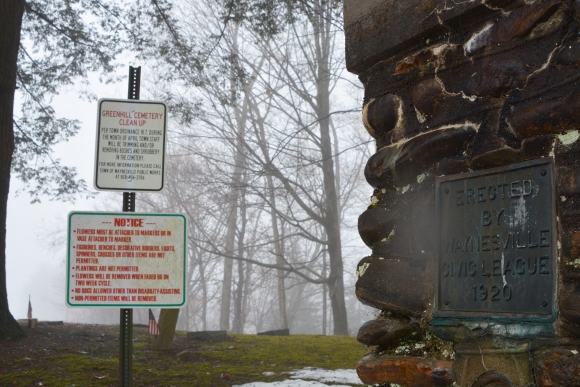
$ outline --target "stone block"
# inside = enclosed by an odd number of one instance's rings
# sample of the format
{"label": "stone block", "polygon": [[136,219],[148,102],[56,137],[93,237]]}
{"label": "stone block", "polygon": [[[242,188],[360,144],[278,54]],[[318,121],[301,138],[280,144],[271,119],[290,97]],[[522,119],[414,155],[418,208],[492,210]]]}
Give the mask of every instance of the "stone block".
{"label": "stone block", "polygon": [[427,270],[426,264],[422,267],[413,261],[396,259],[386,259],[379,257],[373,256],[365,258],[359,263],[357,268],[358,278],[355,289],[358,299],[363,303],[384,311],[389,311],[406,316],[412,316],[419,317],[431,311],[434,292],[434,276],[431,270]]}
{"label": "stone block", "polygon": [[412,100],[415,108],[424,116],[434,116],[438,102],[445,97],[441,84],[434,78],[430,78],[420,83],[413,88],[412,95]]}
{"label": "stone block", "polygon": [[538,2],[519,8],[515,10],[499,20],[490,27],[473,36],[465,45],[465,50],[467,55],[472,55],[476,52],[488,46],[494,46],[503,43],[507,43],[516,38],[522,38],[529,34],[537,24],[549,18],[565,2],[558,0],[551,0],[553,1]]}
{"label": "stone block", "polygon": [[401,101],[395,94],[388,93],[377,98],[373,99],[364,106],[363,111],[363,124],[371,136],[376,139],[388,137],[383,141],[387,141],[390,143],[392,140],[390,134],[400,121],[399,113]]}
{"label": "stone block", "polygon": [[[426,45],[446,42],[448,29],[459,24],[479,26],[486,20],[494,15],[500,15],[499,10],[495,10],[478,2],[465,2],[457,3],[452,7],[446,6],[439,1],[431,0],[407,0],[403,1],[393,0],[364,0],[360,2],[356,0],[346,0],[344,5],[346,45],[346,62],[348,71],[359,73],[381,60],[401,53],[406,54],[423,49]],[[505,3],[518,3],[518,0],[512,0]]]}
{"label": "stone block", "polygon": [[[533,381],[532,371],[527,350],[527,345],[516,343],[504,342],[499,347],[495,342],[487,341],[481,341],[479,342],[463,343],[459,345],[456,351],[456,358],[453,364],[453,371],[457,379],[457,384],[461,386],[472,386],[475,380],[482,377],[479,385],[485,386],[484,380],[490,380],[490,383],[497,383],[498,387],[506,385],[505,383],[512,382],[514,387],[520,387],[529,386]],[[499,375],[483,375],[490,370],[494,371]],[[497,384],[489,384],[493,387]]]}
{"label": "stone block", "polygon": [[521,88],[525,83],[528,75],[525,64],[521,59],[496,59],[484,64],[481,69],[472,75],[465,88],[466,95],[475,95],[479,97],[485,97],[498,98],[516,88]]}
{"label": "stone block", "polygon": [[371,385],[390,383],[406,387],[441,387],[453,385],[455,379],[451,370],[451,362],[430,358],[405,357],[395,356],[378,356],[374,352],[363,357],[359,362],[357,366],[357,374],[363,383]]}
{"label": "stone block", "polygon": [[514,131],[522,138],[526,138],[539,135],[548,134],[558,134],[577,129],[580,125],[580,94],[573,94],[567,97],[552,99],[548,101],[538,103],[513,113],[507,119]]}
{"label": "stone block", "polygon": [[465,151],[477,132],[475,127],[467,125],[440,129],[418,135],[412,138],[383,148],[370,158],[365,169],[365,177],[371,186],[379,188],[390,188],[401,187],[417,181],[417,177],[434,166],[438,162],[446,158],[460,155]]}
{"label": "stone block", "polygon": [[384,208],[378,207],[376,208],[369,208],[359,216],[358,225],[359,234],[364,242],[368,247],[372,247],[375,243],[387,238],[393,232],[394,226],[400,218],[402,211],[398,208],[393,208],[391,211]]}
{"label": "stone block", "polygon": [[377,345],[383,348],[391,348],[399,346],[402,343],[414,342],[423,338],[421,327],[417,320],[413,319],[397,317],[385,317],[375,320],[369,321],[362,325],[359,330],[357,336],[357,340],[363,344],[369,346]]}
{"label": "stone block", "polygon": [[580,281],[577,283],[572,283],[572,280],[568,280],[563,284],[561,286],[559,297],[559,305],[560,313],[565,319],[574,324],[580,324]]}
{"label": "stone block", "polygon": [[538,387],[563,387],[580,386],[580,356],[577,349],[558,348],[545,351],[536,357],[534,364],[534,370],[536,382]]}
{"label": "stone block", "polygon": [[471,387],[513,387],[511,380],[506,376],[495,371],[487,371],[482,374],[478,376],[474,383]]}

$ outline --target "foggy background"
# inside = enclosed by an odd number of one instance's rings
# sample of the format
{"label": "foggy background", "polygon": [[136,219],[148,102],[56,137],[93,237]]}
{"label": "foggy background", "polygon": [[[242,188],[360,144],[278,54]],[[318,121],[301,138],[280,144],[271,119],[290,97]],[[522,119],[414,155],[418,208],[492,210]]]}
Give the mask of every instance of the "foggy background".
{"label": "foggy background", "polygon": [[[45,196],[40,203],[31,204],[31,198],[22,188],[22,183],[13,177],[11,181],[7,225],[7,287],[10,310],[16,319],[26,319],[29,294],[32,303],[33,317],[42,320],[61,320],[68,322],[118,324],[119,308],[70,308],[65,305],[66,269],[66,225],[68,213],[72,211],[100,211],[112,200],[118,200],[117,206],[111,205],[108,210],[121,211],[122,193],[101,192],[92,200],[80,196],[74,204],[59,202]],[[57,144],[54,156],[62,160],[62,165],[71,165],[77,168],[79,177],[85,180],[89,186],[93,187],[93,176],[97,111],[97,102],[88,102],[78,99],[76,92],[71,89],[69,93],[64,93],[56,97],[53,104],[58,115],[82,121],[82,130],[67,142]],[[371,252],[360,239],[355,228],[343,231],[343,240],[348,242],[344,252],[344,261],[346,296],[350,333],[355,334],[362,323],[371,319],[376,315],[377,311],[361,304],[354,295],[354,286],[356,279],[356,263]],[[291,333],[303,333],[320,334],[320,300],[314,300],[315,311],[311,310],[305,305],[299,319],[290,326]],[[101,98],[126,98],[127,81],[112,85],[101,85],[95,77],[91,82],[91,89]],[[146,66],[142,66],[141,99],[146,99],[148,85],[147,76],[150,71]],[[147,323],[147,308],[134,310],[134,323]],[[209,317],[208,330],[219,330],[219,310],[215,310],[214,315]],[[277,329],[275,322],[266,322],[261,330]],[[140,203],[144,194],[137,193],[137,213],[144,208]],[[128,73],[128,66],[141,64],[127,62],[127,67],[119,69],[120,76]],[[368,197],[372,196],[372,188],[365,183]],[[244,333],[255,333],[255,328],[247,327]],[[171,132],[173,120],[169,117],[168,128]],[[369,203],[364,201],[361,205],[361,212]],[[184,329],[181,320],[177,329]],[[361,122],[358,129],[365,131]],[[356,219],[350,219],[350,223],[356,224]],[[328,316],[332,312],[328,304]],[[329,325],[327,333],[333,332]],[[158,309],[153,311],[158,317]]]}
{"label": "foggy background", "polygon": [[[97,75],[89,78],[91,92],[98,98],[126,99],[128,66],[142,66],[140,100],[160,100],[170,104],[165,189],[164,193],[136,194],[136,212],[181,212],[188,217],[189,294],[187,305],[180,314],[178,330],[220,329],[221,290],[228,256],[242,257],[251,261],[233,260],[232,302],[225,320],[230,329],[250,333],[281,328],[286,318],[291,333],[330,334],[333,330],[331,297],[340,305],[340,283],[326,284],[333,260],[342,255],[345,300],[350,334],[355,334],[362,323],[374,318],[375,311],[362,305],[355,297],[356,265],[369,251],[356,232],[358,215],[369,205],[372,190],[363,177],[364,166],[375,145],[360,121],[363,91],[359,80],[345,70],[341,7],[329,2],[320,13],[296,19],[291,28],[270,36],[251,27],[251,19],[223,27],[223,16],[210,0],[183,2],[173,12],[175,26],[181,27],[188,50],[173,46],[174,34],[152,27],[139,32],[147,41],[144,61],[117,58],[119,83],[99,84]],[[47,197],[35,205],[19,181],[12,178],[8,205],[6,263],[9,305],[14,318],[25,318],[30,295],[34,319],[76,322],[118,324],[119,308],[69,308],[65,306],[66,219],[70,211],[121,211],[122,194],[102,192],[92,199],[78,198],[75,204],[53,201]],[[93,184],[97,101],[87,102],[79,98],[80,85],[56,96],[52,102],[58,116],[79,120],[83,126],[77,135],[54,147],[53,157],[65,166],[74,166],[90,188]],[[147,308],[135,311],[135,323],[147,322]],[[295,270],[285,272],[282,291],[280,285],[280,263]],[[338,333],[345,333],[346,325],[337,306],[339,318]],[[278,299],[286,300],[285,308],[279,307]],[[23,104],[16,99],[15,112]]]}

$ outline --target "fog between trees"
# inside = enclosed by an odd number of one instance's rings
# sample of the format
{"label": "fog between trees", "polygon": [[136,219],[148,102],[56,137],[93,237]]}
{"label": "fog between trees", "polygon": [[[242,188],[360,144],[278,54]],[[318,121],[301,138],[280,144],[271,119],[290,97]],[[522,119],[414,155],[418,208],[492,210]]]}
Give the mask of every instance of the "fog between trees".
{"label": "fog between trees", "polygon": [[[211,0],[169,2],[152,2],[146,12],[133,14],[132,23],[140,42],[137,60],[126,65],[142,65],[141,99],[165,100],[171,109],[165,189],[162,194],[137,194],[137,212],[184,213],[188,219],[188,303],[179,315],[178,330],[225,329],[238,334],[289,327],[292,333],[354,334],[353,329],[368,319],[367,312],[354,295],[355,265],[366,252],[356,230],[357,215],[367,204],[372,190],[363,179],[364,162],[369,156],[369,138],[360,122],[362,91],[357,79],[345,71],[341,2],[320,0],[289,2],[290,7],[260,8],[260,2],[226,2]],[[86,322],[118,323],[118,310],[87,309],[70,314]],[[106,194],[99,210],[120,210],[120,195]],[[135,322],[145,322],[146,310],[136,310]]]}

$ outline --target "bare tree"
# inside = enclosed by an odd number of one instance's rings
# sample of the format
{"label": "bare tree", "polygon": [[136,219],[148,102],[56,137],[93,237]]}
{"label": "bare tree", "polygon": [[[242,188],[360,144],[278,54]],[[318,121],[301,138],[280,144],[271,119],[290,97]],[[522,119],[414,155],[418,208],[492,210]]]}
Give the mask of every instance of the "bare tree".
{"label": "bare tree", "polygon": [[[222,222],[222,235],[198,241],[205,254],[223,259],[221,289],[220,328],[229,330],[232,308],[234,313],[234,331],[242,332],[246,316],[254,315],[247,309],[259,304],[264,308],[274,299],[278,327],[289,327],[289,311],[296,315],[306,283],[326,285],[332,308],[335,334],[348,334],[343,275],[342,234],[343,215],[359,181],[362,158],[350,150],[361,144],[352,144],[345,128],[341,133],[339,115],[359,111],[352,108],[344,109],[333,101],[344,83],[341,75],[344,67],[337,27],[341,11],[336,2],[317,0],[304,2],[276,33],[266,34],[238,14],[240,4],[227,3],[225,9],[212,0],[206,0],[207,4],[190,3],[170,12],[175,22],[167,32],[169,42],[177,47],[189,46],[198,59],[187,62],[185,50],[159,47],[158,68],[169,74],[159,92],[159,97],[168,101],[181,124],[172,138],[174,152],[199,159],[212,172],[204,184],[225,201],[212,221]],[[275,275],[276,298],[252,295],[253,289],[267,288],[273,283],[252,277],[257,271]],[[252,222],[248,218],[248,208],[260,209]],[[323,262],[323,256],[328,256],[328,273]],[[294,289],[289,303],[287,291]],[[341,157],[347,158],[349,163],[340,162]],[[168,52],[178,54],[167,58]],[[235,291],[232,305],[232,287]]]}

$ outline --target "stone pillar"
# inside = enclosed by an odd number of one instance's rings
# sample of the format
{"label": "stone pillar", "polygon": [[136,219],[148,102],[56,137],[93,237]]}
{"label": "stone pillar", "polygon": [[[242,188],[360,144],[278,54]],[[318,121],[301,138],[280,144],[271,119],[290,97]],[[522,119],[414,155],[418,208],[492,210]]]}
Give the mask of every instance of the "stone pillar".
{"label": "stone pillar", "polygon": [[376,142],[376,152],[368,161],[364,175],[374,190],[369,207],[359,218],[359,234],[373,253],[358,263],[356,293],[361,302],[382,310],[380,317],[361,326],[357,339],[372,348],[356,368],[363,383],[409,386],[580,386],[580,140],[580,0],[344,0],[347,69],[359,76],[365,88],[363,125]]}

